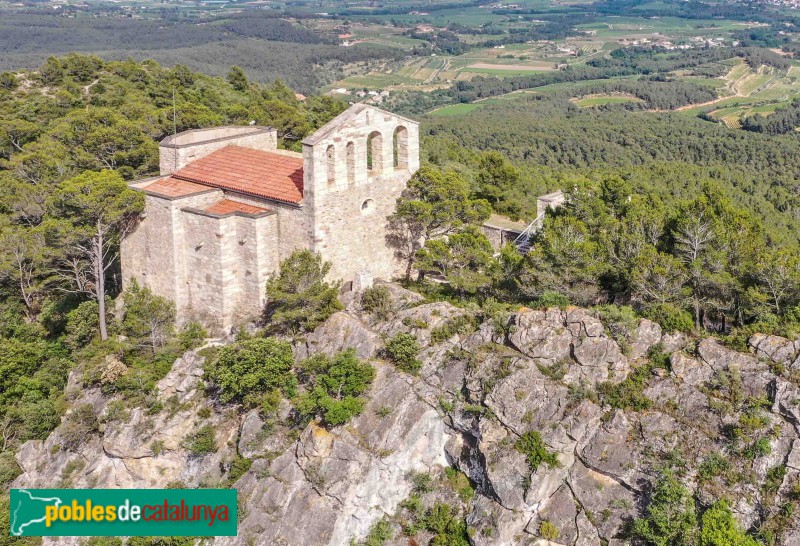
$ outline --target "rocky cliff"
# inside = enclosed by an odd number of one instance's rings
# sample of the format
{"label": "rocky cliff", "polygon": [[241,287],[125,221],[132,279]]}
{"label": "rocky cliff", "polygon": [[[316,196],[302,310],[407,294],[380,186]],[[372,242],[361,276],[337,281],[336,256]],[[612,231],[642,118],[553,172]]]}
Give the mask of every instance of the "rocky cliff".
{"label": "rocky cliff", "polygon": [[[468,540],[475,545],[560,544],[576,546],[625,544],[629,523],[643,512],[656,474],[667,465],[675,466],[701,503],[727,497],[743,527],[775,526],[781,544],[800,544],[798,517],[786,514],[800,470],[800,341],[757,335],[750,339],[750,354],[734,352],[713,339],[696,340],[662,333],[659,326],[646,320],[620,337],[592,311],[575,308],[519,311],[511,315],[476,323],[458,319],[472,314],[444,302],[423,304],[419,296],[390,284],[393,306],[389,320],[378,320],[360,309],[357,297],[295,347],[296,358],[353,347],[362,359],[372,359],[377,372],[364,412],[348,424],[328,430],[314,423],[300,430],[291,425],[291,406],[284,400],[276,415],[265,417],[256,410],[245,413],[208,399],[203,388],[203,356],[188,351],[158,384],[156,400],[146,408],[121,410],[112,397],[80,388],[80,373],[74,371],[67,394],[74,412],[89,404],[101,418],[97,430],[76,441],[70,431],[70,413],[46,441],[27,442],[17,455],[24,472],[13,487],[98,487],[233,486],[240,498],[239,537],[216,539],[220,545],[344,545],[363,539],[383,520],[388,544],[427,544],[437,530],[414,524],[415,512],[444,505],[466,525]],[[399,332],[413,333],[421,345],[422,370],[415,376],[400,372],[381,358],[383,339]],[[533,467],[517,445],[519,437],[537,431],[548,451],[557,455],[557,464]],[[188,449],[186,438],[204,424],[214,427],[216,451],[200,455]],[[708,461],[726,461],[711,468]],[[59,539],[60,545],[80,540]]]}

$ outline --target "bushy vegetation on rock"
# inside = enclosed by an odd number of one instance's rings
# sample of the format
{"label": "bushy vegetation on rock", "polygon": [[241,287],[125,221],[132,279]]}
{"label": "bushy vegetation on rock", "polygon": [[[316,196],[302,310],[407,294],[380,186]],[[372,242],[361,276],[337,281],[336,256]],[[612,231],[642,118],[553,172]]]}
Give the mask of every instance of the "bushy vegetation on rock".
{"label": "bushy vegetation on rock", "polygon": [[385,352],[389,360],[395,364],[397,368],[408,373],[414,374],[418,372],[422,365],[421,361],[417,358],[421,348],[416,338],[413,334],[399,333],[385,341]]}
{"label": "bushy vegetation on rock", "polygon": [[297,408],[307,419],[318,416],[326,426],[334,426],[341,425],[362,412],[365,401],[363,397],[375,377],[375,369],[368,363],[362,363],[357,357],[354,349],[348,349],[332,357],[320,353],[309,358],[299,365],[297,371],[300,380],[303,384],[306,391],[297,398]]}
{"label": "bushy vegetation on rock", "polygon": [[546,464],[550,468],[559,466],[559,462],[556,453],[548,450],[542,439],[541,434],[537,431],[528,431],[520,436],[515,442],[514,446],[516,450],[525,456],[531,471],[536,471],[542,463]]}
{"label": "bushy vegetation on rock", "polygon": [[701,546],[757,546],[761,543],[745,532],[734,519],[727,501],[717,501],[699,515],[697,506],[690,492],[670,471],[665,471],[656,482],[644,517],[634,521],[632,527],[632,536],[651,546],[663,546],[697,544]]}
{"label": "bushy vegetation on rock", "polygon": [[200,456],[217,451],[217,448],[214,428],[210,425],[204,425],[188,436],[184,442],[184,446],[193,456]]}
{"label": "bushy vegetation on rock", "polygon": [[257,406],[263,397],[272,391],[278,390],[291,395],[296,387],[296,379],[292,372],[293,358],[292,349],[290,343],[270,338],[255,338],[241,341],[223,347],[212,361],[206,364],[205,377],[218,390],[220,400],[226,403],[237,402],[249,407]]}
{"label": "bushy vegetation on rock", "polygon": [[383,285],[377,285],[364,290],[361,296],[361,305],[364,310],[381,320],[387,320],[391,311],[391,294],[388,288]]}

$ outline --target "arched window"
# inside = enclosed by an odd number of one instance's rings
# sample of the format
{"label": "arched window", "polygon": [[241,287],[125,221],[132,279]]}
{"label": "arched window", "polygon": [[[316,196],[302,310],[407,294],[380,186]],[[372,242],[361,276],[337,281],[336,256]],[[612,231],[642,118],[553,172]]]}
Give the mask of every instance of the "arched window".
{"label": "arched window", "polygon": [[394,130],[393,141],[393,155],[394,159],[393,166],[396,168],[408,168],[408,131],[404,126],[399,126]]}
{"label": "arched window", "polygon": [[335,149],[333,145],[328,145],[326,152],[326,159],[327,181],[329,185],[335,184]]}
{"label": "arched window", "polygon": [[367,165],[368,171],[375,173],[379,173],[383,170],[383,166],[382,162],[383,158],[383,152],[382,137],[381,133],[377,131],[374,131],[369,134],[367,141]]}
{"label": "arched window", "polygon": [[347,178],[348,184],[354,183],[355,177],[355,145],[352,141],[347,143],[346,148],[346,160]]}

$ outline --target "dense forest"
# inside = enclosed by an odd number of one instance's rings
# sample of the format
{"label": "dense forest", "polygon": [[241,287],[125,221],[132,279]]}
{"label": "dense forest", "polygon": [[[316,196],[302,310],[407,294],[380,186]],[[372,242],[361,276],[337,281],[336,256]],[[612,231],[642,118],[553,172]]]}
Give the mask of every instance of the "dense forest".
{"label": "dense forest", "polygon": [[521,182],[507,187],[504,207],[507,212],[532,219],[532,197],[565,184],[575,176],[592,178],[609,171],[620,174],[640,188],[658,189],[665,200],[680,200],[696,195],[701,189],[700,179],[715,179],[736,203],[757,213],[769,227],[774,238],[795,240],[798,236],[795,226],[800,214],[796,182],[800,174],[800,154],[795,136],[771,137],[743,131],[735,131],[699,120],[669,113],[629,112],[623,107],[579,108],[565,97],[530,94],[498,104],[484,106],[466,116],[436,119],[426,125],[424,150],[429,161],[444,166],[452,164],[467,165],[467,173],[479,162],[474,153],[490,150],[498,151],[513,161],[521,171]]}
{"label": "dense forest", "polygon": [[[31,438],[44,438],[58,423],[65,407],[63,390],[71,363],[101,359],[108,354],[124,355],[125,362],[134,369],[132,383],[118,387],[132,395],[145,397],[187,342],[173,338],[165,348],[165,326],[175,314],[172,304],[136,287],[126,297],[126,323],[115,322],[112,300],[120,292],[116,252],[120,235],[143,206],[143,195],[128,188],[125,180],[157,173],[157,140],[174,131],[214,125],[255,123],[277,127],[283,145],[294,148],[300,139],[342,111],[347,105],[328,98],[310,97],[300,103],[292,90],[280,81],[264,86],[249,82],[241,69],[233,67],[225,80],[196,73],[181,65],[168,69],[153,62],[105,62],[96,57],[75,55],[50,59],[36,71],[0,74],[0,246],[0,389],[0,479],[5,483],[18,472],[12,457],[15,446]],[[95,338],[106,345],[86,349],[87,343]],[[131,337],[126,343],[111,337],[115,332]],[[197,331],[191,330],[186,335],[196,337]]]}
{"label": "dense forest", "polygon": [[[775,245],[772,234],[754,212],[733,203],[722,184],[710,177],[696,179],[697,191],[677,200],[664,194],[661,186],[644,187],[616,173],[606,172],[594,179],[569,179],[566,205],[548,213],[541,228],[521,250],[509,245],[498,256],[477,228],[493,206],[504,201],[503,189],[517,185],[521,174],[499,154],[489,152],[479,157],[474,186],[457,169],[424,167],[397,208],[396,219],[403,233],[409,233],[406,259],[425,274],[434,273],[447,280],[447,285],[435,287],[422,285],[422,289],[459,300],[494,306],[500,304],[543,306],[575,304],[580,306],[617,305],[605,311],[620,316],[638,312],[660,323],[667,331],[734,333],[728,341],[743,350],[750,332],[773,332],[795,337],[800,333],[800,260],[796,241]],[[425,213],[424,203],[444,212],[435,216]]]}
{"label": "dense forest", "polygon": [[224,76],[232,65],[240,65],[253,80],[265,82],[281,78],[296,90],[307,94],[343,76],[345,65],[403,58],[403,52],[399,49],[362,43],[348,48],[338,47],[336,36],[312,31],[298,24],[279,18],[275,14],[262,10],[230,15],[220,19],[194,18],[133,19],[110,17],[97,17],[80,12],[69,17],[35,10],[17,11],[0,11],[0,70],[19,69],[41,64],[50,55],[74,51],[95,52],[105,59],[120,60],[131,58],[139,60],[152,59],[170,66],[181,64],[210,75]]}
{"label": "dense forest", "polygon": [[746,117],[741,121],[741,128],[748,131],[763,133],[773,135],[781,135],[795,132],[796,128],[800,122],[800,102],[796,98],[791,105],[778,109],[768,116],[757,114]]}

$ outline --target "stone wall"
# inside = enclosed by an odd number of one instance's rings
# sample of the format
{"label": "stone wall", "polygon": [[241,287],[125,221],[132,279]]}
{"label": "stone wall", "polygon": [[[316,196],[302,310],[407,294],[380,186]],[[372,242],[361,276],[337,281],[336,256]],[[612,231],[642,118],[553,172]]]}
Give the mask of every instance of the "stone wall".
{"label": "stone wall", "polygon": [[127,289],[133,277],[143,286],[148,287],[155,293],[175,301],[178,310],[186,306],[186,301],[184,253],[183,251],[185,231],[181,209],[187,207],[203,208],[222,198],[222,190],[211,190],[204,193],[177,199],[171,199],[148,195],[145,199],[145,214],[134,231],[123,240],[121,246],[121,264],[123,275],[123,288]]}
{"label": "stone wall", "polygon": [[266,200],[232,192],[228,192],[225,197],[236,201],[269,209],[277,213],[277,218],[273,227],[278,241],[277,253],[279,261],[286,258],[297,249],[309,248],[311,244],[311,238],[309,224],[309,218],[303,205],[296,205]]}
{"label": "stone wall", "polygon": [[[397,199],[405,188],[408,180],[419,167],[419,145],[418,126],[415,122],[371,107],[353,107],[331,123],[333,129],[304,142],[304,196],[312,234],[312,249],[334,264],[329,277],[346,281],[367,277],[390,279],[401,271],[402,265],[394,258],[394,250],[386,245],[387,219],[394,212]],[[372,170],[368,164],[368,146],[372,148]]]}
{"label": "stone wall", "polygon": [[[304,142],[304,199],[301,205],[279,203],[225,191],[225,198],[269,209],[273,213],[256,217],[239,214],[219,216],[202,210],[223,197],[223,191],[214,189],[185,198],[169,199],[147,195],[146,212],[138,228],[123,241],[122,262],[125,285],[134,277],[157,294],[175,301],[180,322],[199,319],[213,329],[227,331],[236,324],[259,315],[265,303],[267,279],[279,270],[279,263],[297,249],[308,248],[321,254],[324,259],[333,263],[330,278],[369,284],[373,278],[390,279],[403,270],[386,241],[387,221],[410,177],[419,169],[419,135],[417,122],[365,105],[355,105]],[[275,150],[277,143],[275,130],[227,127],[186,132],[164,140],[160,148],[162,173],[168,173],[225,145],[234,144],[262,150]]]}
{"label": "stone wall", "polygon": [[173,173],[190,163],[228,145],[233,145],[266,151],[274,151],[277,147],[277,133],[275,129],[260,127],[222,127],[189,131],[165,138],[161,143],[159,149],[159,159],[160,173],[164,175]]}

